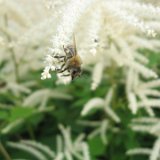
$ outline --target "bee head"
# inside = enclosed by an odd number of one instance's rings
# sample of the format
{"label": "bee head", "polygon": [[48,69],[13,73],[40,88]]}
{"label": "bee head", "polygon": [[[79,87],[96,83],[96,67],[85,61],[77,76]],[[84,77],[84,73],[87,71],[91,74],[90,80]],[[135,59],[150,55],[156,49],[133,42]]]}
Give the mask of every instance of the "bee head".
{"label": "bee head", "polygon": [[75,67],[77,68],[72,68],[71,73],[72,80],[76,78],[76,77],[80,77],[81,73],[81,68],[79,67]]}

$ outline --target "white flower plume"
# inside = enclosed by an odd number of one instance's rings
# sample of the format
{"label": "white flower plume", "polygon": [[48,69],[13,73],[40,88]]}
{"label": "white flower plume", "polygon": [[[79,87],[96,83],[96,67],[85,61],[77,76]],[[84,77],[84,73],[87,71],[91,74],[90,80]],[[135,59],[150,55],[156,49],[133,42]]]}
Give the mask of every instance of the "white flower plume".
{"label": "white flower plume", "polygon": [[130,155],[147,155],[149,156],[149,160],[158,160],[160,157],[160,120],[159,118],[151,117],[143,117],[139,118],[133,119],[131,126],[132,130],[139,132],[147,133],[153,135],[157,138],[154,143],[152,148],[134,148],[127,151],[127,154]]}
{"label": "white flower plume", "polygon": [[72,140],[72,136],[71,132],[70,127],[65,127],[61,125],[59,125],[59,126],[61,133],[59,136],[58,134],[56,139],[57,141],[56,147],[56,151],[55,151],[48,146],[45,145],[39,142],[38,142],[31,140],[22,140],[19,142],[9,142],[7,143],[8,145],[9,146],[16,149],[21,150],[27,153],[40,160],[54,159],[55,160],[63,160],[65,159],[70,160],[75,159],[80,160],[84,159],[85,160],[91,160],[89,152],[89,148],[87,142],[86,142],[83,140],[85,136],[84,134],[80,134],[76,139]]}
{"label": "white flower plume", "polygon": [[[56,55],[61,56],[65,56],[63,49],[64,46],[73,44],[72,39],[74,33],[76,40],[78,53],[82,59],[83,67],[84,68],[89,64],[96,64],[93,71],[91,89],[95,90],[101,82],[105,69],[113,66],[113,65],[124,70],[126,74],[126,93],[129,103],[129,107],[133,113],[136,113],[139,107],[144,105],[151,106],[151,100],[148,104],[148,96],[145,94],[158,94],[156,90],[149,89],[145,91],[148,92],[144,94],[137,83],[142,82],[141,77],[144,79],[156,79],[158,76],[155,71],[147,67],[148,59],[143,54],[138,51],[139,48],[146,48],[157,51],[160,47],[158,38],[160,22],[160,18],[156,15],[160,14],[160,8],[153,4],[145,3],[139,0],[134,1],[128,0],[114,0],[110,2],[104,0],[100,1],[96,0],[90,0],[86,1],[80,0],[74,1],[70,0],[62,10],[61,17],[58,22],[59,22],[55,29],[56,31],[51,40],[52,44],[50,51],[46,58],[45,62],[46,66],[42,75],[42,79],[51,78],[51,72],[56,70],[56,68],[61,68],[62,64],[55,57]],[[71,77],[63,77],[63,73],[57,73],[58,79],[59,79],[57,83],[68,83],[71,81]],[[147,112],[151,115],[154,114],[152,110],[146,107]],[[65,71],[65,74],[71,74],[70,71]],[[137,101],[137,97],[143,101]],[[156,101],[154,101],[157,105]]]}

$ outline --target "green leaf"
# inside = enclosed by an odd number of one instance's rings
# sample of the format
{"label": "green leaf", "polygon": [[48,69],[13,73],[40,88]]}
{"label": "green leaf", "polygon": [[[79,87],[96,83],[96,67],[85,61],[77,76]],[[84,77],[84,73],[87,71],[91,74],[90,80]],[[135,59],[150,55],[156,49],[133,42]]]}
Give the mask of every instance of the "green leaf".
{"label": "green leaf", "polygon": [[11,109],[10,116],[8,120],[11,122],[12,122],[18,119],[24,119],[34,114],[36,110],[34,109],[36,108],[32,108],[20,107],[15,107]]}
{"label": "green leaf", "polygon": [[149,57],[150,62],[149,60],[149,66],[153,66],[154,65],[159,64],[160,60],[160,58],[159,54],[152,53]]}
{"label": "green leaf", "polygon": [[0,120],[6,120],[8,117],[9,116],[8,111],[0,110]]}
{"label": "green leaf", "polygon": [[39,125],[37,124],[39,123],[43,120],[44,116],[42,113],[39,113],[35,114],[35,115],[30,117],[27,119],[27,123],[33,126]]}
{"label": "green leaf", "polygon": [[100,138],[101,137],[96,136],[98,137],[95,137],[91,139],[88,141],[90,150],[90,153],[93,155],[91,156],[95,156],[102,155],[105,151],[105,146],[102,142]]}

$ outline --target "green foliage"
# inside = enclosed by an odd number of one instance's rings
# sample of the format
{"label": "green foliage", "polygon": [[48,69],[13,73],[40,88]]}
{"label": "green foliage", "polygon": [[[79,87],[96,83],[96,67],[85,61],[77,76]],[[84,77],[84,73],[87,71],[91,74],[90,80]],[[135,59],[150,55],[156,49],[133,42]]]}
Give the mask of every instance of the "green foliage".
{"label": "green foliage", "polygon": [[33,114],[34,114],[35,109],[33,108],[29,108],[19,107],[15,107],[11,109],[10,112],[10,116],[8,117],[8,121],[11,122],[16,121],[18,119],[24,119],[29,117]]}
{"label": "green foliage", "polygon": [[[88,100],[94,97],[104,97],[106,93],[107,88],[105,80],[104,80],[99,88],[95,91],[90,91],[90,82],[89,73],[85,71],[81,78],[77,79],[67,86],[63,85],[55,86],[55,78],[45,81],[39,81],[39,72],[34,72],[36,73],[27,76],[28,78],[25,82],[23,79],[21,83],[34,80],[38,80],[37,81],[34,86],[30,87],[32,93],[26,94],[21,94],[20,96],[16,97],[8,91],[4,93],[0,93],[1,100],[0,119],[1,137],[4,137],[3,143],[7,150],[13,158],[24,158],[29,159],[34,158],[28,154],[19,151],[15,149],[13,150],[7,145],[5,145],[7,141],[12,141],[16,142],[22,139],[35,140],[39,142],[43,142],[53,150],[56,150],[55,136],[59,133],[58,125],[59,123],[63,124],[72,128],[74,137],[78,136],[78,134],[83,132],[87,134],[92,133],[92,128],[83,126],[77,123],[80,120],[88,119],[93,120],[98,120],[104,117],[105,114],[96,112],[84,118],[81,118],[80,113],[83,107]],[[120,129],[115,133],[110,130],[105,134],[108,140],[107,144],[104,144],[99,136],[94,137],[90,139],[87,139],[89,146],[92,160],[102,160],[106,159],[117,160],[139,160],[136,158],[131,158],[125,155],[127,150],[132,148],[139,147],[144,140],[142,134],[140,137],[129,128],[130,121],[134,117],[131,113],[127,108],[127,104],[125,99],[121,98],[117,95],[115,95],[115,99],[116,103],[112,106],[121,119],[121,124],[116,124],[111,121],[112,125]],[[49,88],[56,91],[58,96],[49,98],[44,108],[40,108],[40,106],[31,106],[27,107],[22,105],[24,100],[29,96],[36,92],[45,88]],[[116,94],[122,94],[123,86],[116,89],[122,92]],[[139,117],[146,114],[142,112],[139,112]],[[143,156],[139,159],[142,160]],[[0,159],[4,159],[1,156]],[[61,96],[65,94],[65,96]]]}

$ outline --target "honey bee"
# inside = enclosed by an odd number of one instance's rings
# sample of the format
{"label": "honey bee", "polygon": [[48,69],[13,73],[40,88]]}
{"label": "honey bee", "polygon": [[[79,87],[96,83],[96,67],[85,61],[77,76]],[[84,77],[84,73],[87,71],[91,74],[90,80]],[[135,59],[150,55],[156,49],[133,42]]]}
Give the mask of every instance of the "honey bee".
{"label": "honey bee", "polygon": [[73,34],[73,45],[69,45],[65,46],[67,47],[63,46],[64,53],[65,51],[65,56],[58,56],[58,55],[53,58],[57,58],[59,59],[63,58],[64,59],[60,61],[64,63],[62,64],[61,68],[56,70],[58,74],[59,73],[63,73],[68,70],[69,74],[62,74],[62,76],[71,76],[72,80],[75,79],[75,78],[80,76],[82,72],[81,67],[82,61],[80,57],[77,52],[75,37]]}

